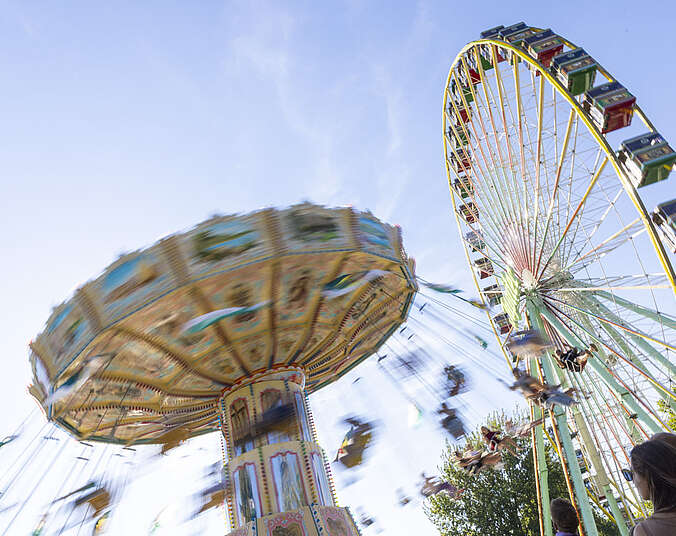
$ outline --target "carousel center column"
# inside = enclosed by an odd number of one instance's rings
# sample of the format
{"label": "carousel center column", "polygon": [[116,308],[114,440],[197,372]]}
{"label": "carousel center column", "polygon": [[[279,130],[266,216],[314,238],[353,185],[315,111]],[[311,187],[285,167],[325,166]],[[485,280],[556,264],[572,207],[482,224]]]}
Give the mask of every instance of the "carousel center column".
{"label": "carousel center column", "polygon": [[226,476],[227,506],[231,526],[235,527],[229,536],[357,536],[359,532],[348,510],[337,506],[327,458],[316,440],[316,434],[304,389],[305,377],[301,368],[286,367],[255,375],[224,393],[220,405],[220,420],[227,450]]}

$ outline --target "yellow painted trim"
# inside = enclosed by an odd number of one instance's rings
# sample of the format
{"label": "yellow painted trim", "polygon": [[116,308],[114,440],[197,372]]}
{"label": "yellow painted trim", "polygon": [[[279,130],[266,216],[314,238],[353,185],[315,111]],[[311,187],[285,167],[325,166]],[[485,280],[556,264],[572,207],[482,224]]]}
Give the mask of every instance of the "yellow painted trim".
{"label": "yellow painted trim", "polygon": [[[654,225],[638,193],[622,170],[618,158],[606,139],[597,129],[590,118],[584,111],[581,106],[563,87],[548,70],[541,68],[540,64],[524,51],[517,47],[499,40],[491,39],[480,39],[469,43],[462,48],[451,65],[446,85],[448,87],[451,75],[457,63],[462,60],[464,53],[473,47],[485,44],[491,44],[509,50],[531,66],[543,76],[568,103],[583,121],[598,144],[604,151],[613,166],[622,186],[638,212],[647,230],[654,248],[676,296],[676,276],[666,251],[658,236]],[[654,131],[654,127],[637,105],[634,110],[649,128]],[[599,65],[597,70],[609,80],[613,80],[609,73]],[[576,47],[573,43],[563,39],[564,43],[570,47]],[[446,104],[446,91],[444,91],[444,112]],[[444,138],[444,157],[446,157],[446,143]],[[462,239],[462,228],[459,227],[460,234]],[[446,124],[444,116],[444,133]]]}
{"label": "yellow painted trim", "polygon": [[[446,171],[453,207],[453,212],[458,228],[459,235],[462,243],[466,258],[469,267],[482,304],[488,306],[485,301],[472,264],[467,245],[462,234],[462,228],[458,214],[454,190],[453,190],[449,164],[447,155],[448,153],[446,135],[447,120],[445,111],[447,103],[448,91],[444,90],[442,109],[442,129],[443,153]],[[486,314],[497,341],[501,340],[499,336],[489,311],[486,308]],[[508,367],[512,368],[510,358],[501,343],[500,347]],[[445,88],[449,87],[451,78],[455,64],[455,61],[449,72]],[[455,173],[456,178],[460,178]]]}

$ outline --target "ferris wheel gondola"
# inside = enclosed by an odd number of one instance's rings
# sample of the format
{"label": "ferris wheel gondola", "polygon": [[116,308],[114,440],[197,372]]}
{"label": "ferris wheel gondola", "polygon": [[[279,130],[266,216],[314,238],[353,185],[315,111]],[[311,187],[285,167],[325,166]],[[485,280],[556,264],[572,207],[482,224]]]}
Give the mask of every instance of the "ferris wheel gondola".
{"label": "ferris wheel gondola", "polygon": [[[625,535],[624,515],[641,516],[640,508],[630,507],[633,493],[620,476],[630,446],[667,426],[654,407],[659,399],[673,408],[676,404],[673,383],[676,373],[676,322],[674,300],[676,277],[668,251],[672,249],[673,215],[667,202],[650,215],[637,189],[652,185],[659,190],[676,162],[676,153],[637,104],[637,98],[589,53],[548,28],[544,30],[521,23],[489,29],[459,52],[450,70],[444,93],[442,131],[447,172],[456,219],[466,257],[482,299],[494,309],[487,313],[510,368],[519,357],[507,347],[513,333],[525,328],[537,329],[552,342],[552,348],[525,360],[526,369],[551,385],[560,384],[586,394],[571,408],[554,407],[555,442],[567,470],[587,534],[597,534],[583,476],[575,459],[576,444],[591,462],[596,489],[608,498],[610,512]],[[546,481],[538,481],[543,518],[547,516]],[[542,432],[534,431],[534,444],[543,446]],[[541,408],[533,408],[533,418],[541,417]],[[550,532],[543,522],[543,534]]]}

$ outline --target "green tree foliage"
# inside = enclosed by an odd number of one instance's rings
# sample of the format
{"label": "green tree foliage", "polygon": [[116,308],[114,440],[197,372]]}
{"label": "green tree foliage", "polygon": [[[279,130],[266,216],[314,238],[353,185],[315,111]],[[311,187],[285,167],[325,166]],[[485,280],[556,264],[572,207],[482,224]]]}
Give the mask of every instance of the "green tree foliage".
{"label": "green tree foliage", "polygon": [[676,413],[663,399],[659,399],[657,402],[658,409],[666,416],[666,423],[672,432],[676,432]]}
{"label": "green tree foliage", "polygon": [[[504,535],[523,536],[540,536],[533,455],[530,438],[516,440],[520,450],[517,457],[505,452],[503,456],[504,468],[500,470],[487,469],[473,477],[451,462],[455,448],[448,444],[442,460],[442,477],[464,491],[455,500],[443,493],[432,497],[426,506],[426,513],[439,530],[442,536],[499,536]],[[561,497],[568,499],[568,493],[562,468],[557,453],[548,445],[546,451],[550,498]],[[597,526],[601,536],[616,536],[619,532],[611,521],[597,517]],[[488,420],[488,427],[503,429],[504,415],[496,415]],[[483,445],[478,430],[469,436],[468,441],[472,448]]]}

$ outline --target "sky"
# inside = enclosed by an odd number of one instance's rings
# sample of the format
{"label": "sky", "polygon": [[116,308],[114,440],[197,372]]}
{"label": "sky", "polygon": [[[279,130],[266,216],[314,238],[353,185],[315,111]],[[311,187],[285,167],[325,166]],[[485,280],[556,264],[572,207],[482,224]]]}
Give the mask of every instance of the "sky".
{"label": "sky", "polygon": [[[42,328],[52,307],[67,299],[76,287],[97,275],[121,253],[135,250],[177,230],[185,229],[215,213],[247,212],[266,206],[287,206],[303,200],[334,206],[350,204],[402,227],[405,246],[423,277],[472,289],[470,275],[460,250],[443,164],[441,134],[442,91],[451,62],[460,48],[486,28],[520,21],[551,28],[584,47],[637,96],[640,104],[667,139],[676,140],[676,109],[673,105],[673,5],[654,1],[648,9],[637,9],[635,2],[481,2],[167,2],[0,2],[0,119],[0,249],[4,261],[0,267],[3,385],[0,391],[0,434],[13,428],[35,405],[25,391],[30,378],[27,344]],[[419,474],[419,467],[393,469],[394,452],[354,485],[337,475],[340,502],[374,512],[385,534],[435,534],[417,505],[406,511],[393,509],[393,488],[401,484],[393,473]],[[312,399],[322,442],[331,451],[344,432],[339,418],[360,408],[349,406],[352,375]],[[378,448],[384,452],[413,449],[429,474],[437,466],[444,439],[430,430],[400,431]],[[190,456],[179,455],[171,472],[159,467],[135,493],[166,487],[167,479],[190,474]],[[389,423],[405,403],[382,379],[372,403]],[[494,404],[483,400],[480,389],[467,401],[485,412]],[[657,203],[664,189],[645,192],[648,206]],[[139,531],[117,533],[146,534],[147,520],[142,518]],[[143,514],[129,509],[128,522]],[[217,439],[201,438],[209,449]]]}

